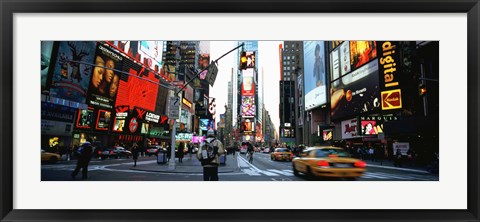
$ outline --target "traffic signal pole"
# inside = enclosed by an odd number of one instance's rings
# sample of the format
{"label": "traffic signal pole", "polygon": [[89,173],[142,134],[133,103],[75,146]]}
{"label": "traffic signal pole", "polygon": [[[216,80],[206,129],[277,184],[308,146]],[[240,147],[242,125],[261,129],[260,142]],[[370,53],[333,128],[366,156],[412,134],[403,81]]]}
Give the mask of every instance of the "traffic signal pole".
{"label": "traffic signal pole", "polygon": [[[176,119],[174,119],[171,134],[171,151],[170,160],[168,165],[168,169],[170,170],[174,170],[175,168],[175,142],[176,128],[175,123],[176,125]],[[200,74],[206,70],[208,70],[211,65],[210,63],[209,65],[204,68],[199,72],[191,79],[187,82],[179,89],[175,92],[174,96],[176,96],[185,89],[186,86],[194,80],[199,77]],[[243,43],[229,51],[218,58],[219,59],[214,60],[214,63],[216,63],[221,59],[230,53],[238,49],[239,48],[244,46],[244,43]],[[179,153],[184,151],[179,149]],[[191,70],[190,70],[190,71],[194,72]]]}

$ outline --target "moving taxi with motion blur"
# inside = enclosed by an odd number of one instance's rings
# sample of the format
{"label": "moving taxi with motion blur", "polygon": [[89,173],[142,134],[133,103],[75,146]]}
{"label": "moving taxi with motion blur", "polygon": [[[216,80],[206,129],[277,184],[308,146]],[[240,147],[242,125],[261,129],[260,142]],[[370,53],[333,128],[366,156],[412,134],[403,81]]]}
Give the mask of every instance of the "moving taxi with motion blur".
{"label": "moving taxi with motion blur", "polygon": [[293,159],[292,164],[294,175],[298,176],[301,173],[305,175],[310,179],[316,177],[347,178],[345,179],[355,180],[362,175],[366,170],[367,165],[364,161],[353,158],[351,158],[349,153],[342,148],[338,147],[327,146],[325,147],[311,147],[304,149],[300,156]]}
{"label": "moving taxi with motion blur", "polygon": [[55,163],[61,159],[61,157],[60,155],[55,153],[47,152],[45,150],[41,149],[41,162]]}
{"label": "moving taxi with motion blur", "polygon": [[276,148],[271,154],[271,160],[281,160],[292,161],[292,160],[294,156],[292,152],[289,149],[285,148]]}

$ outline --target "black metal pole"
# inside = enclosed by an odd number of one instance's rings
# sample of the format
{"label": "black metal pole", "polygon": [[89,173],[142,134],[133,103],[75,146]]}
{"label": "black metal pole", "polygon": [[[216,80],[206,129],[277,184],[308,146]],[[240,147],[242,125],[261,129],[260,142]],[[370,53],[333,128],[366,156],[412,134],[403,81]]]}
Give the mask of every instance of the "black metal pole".
{"label": "black metal pole", "polygon": [[[187,85],[198,77],[201,73],[209,68],[211,64],[210,64],[204,68],[199,72],[191,79],[186,83],[176,92],[174,93],[176,94],[180,93]],[[222,58],[230,53],[243,46],[244,46],[244,43],[242,43],[242,44],[234,48],[228,52],[222,55],[222,56],[215,60],[213,61],[216,63]],[[190,71],[192,71],[191,69]]]}

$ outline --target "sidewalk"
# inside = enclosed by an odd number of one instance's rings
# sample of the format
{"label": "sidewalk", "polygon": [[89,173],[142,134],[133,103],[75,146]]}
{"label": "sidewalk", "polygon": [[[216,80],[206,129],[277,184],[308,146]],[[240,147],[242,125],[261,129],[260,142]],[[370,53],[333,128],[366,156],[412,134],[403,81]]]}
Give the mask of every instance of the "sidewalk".
{"label": "sidewalk", "polygon": [[[203,168],[199,160],[198,161],[194,154],[190,160],[187,154],[183,159],[182,163],[180,163],[178,158],[175,159],[175,169],[171,171],[168,167],[169,163],[161,164],[157,164],[156,160],[155,162],[150,161],[143,165],[142,162],[138,162],[136,167],[131,166],[129,170],[156,172],[184,173],[186,174],[197,173],[203,173]],[[224,165],[220,165],[218,169],[218,173],[226,173],[239,172],[237,162],[237,158],[231,155],[227,155],[226,164]]]}
{"label": "sidewalk", "polygon": [[394,162],[390,160],[383,160],[383,162],[378,161],[374,162],[370,160],[364,160],[367,164],[368,167],[382,168],[387,169],[397,170],[404,171],[412,172],[425,173],[429,173],[426,166],[411,165],[411,164],[403,162],[401,167],[394,166]]}

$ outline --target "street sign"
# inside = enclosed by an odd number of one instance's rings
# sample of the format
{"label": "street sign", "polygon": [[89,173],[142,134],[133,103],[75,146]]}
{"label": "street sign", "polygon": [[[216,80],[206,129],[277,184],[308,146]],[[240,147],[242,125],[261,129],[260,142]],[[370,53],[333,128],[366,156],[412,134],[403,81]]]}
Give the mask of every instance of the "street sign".
{"label": "street sign", "polygon": [[175,97],[170,97],[169,104],[169,118],[172,119],[177,119],[179,118],[179,114],[180,98],[177,96],[173,96]]}
{"label": "street sign", "polygon": [[214,83],[215,82],[218,71],[218,69],[214,61],[212,61],[209,68],[208,69],[207,80],[209,84],[213,87]]}

